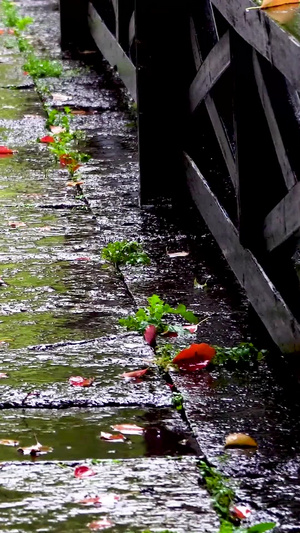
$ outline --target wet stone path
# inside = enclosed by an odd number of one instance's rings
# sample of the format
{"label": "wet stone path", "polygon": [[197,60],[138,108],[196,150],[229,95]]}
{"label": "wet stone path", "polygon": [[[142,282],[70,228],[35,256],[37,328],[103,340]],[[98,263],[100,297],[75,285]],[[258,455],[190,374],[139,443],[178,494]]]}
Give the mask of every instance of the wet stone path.
{"label": "wet stone path", "polygon": [[[0,289],[0,339],[11,339],[0,344],[0,371],[9,375],[0,382],[0,439],[14,439],[23,447],[33,446],[35,439],[54,450],[33,459],[18,453],[15,447],[0,445],[0,532],[86,532],[93,520],[111,520],[110,532],[121,533],[168,530],[179,533],[217,533],[220,524],[206,489],[199,483],[198,458],[203,455],[236,482],[237,501],[249,503],[253,510],[249,523],[276,520],[279,532],[300,532],[299,499],[300,432],[299,409],[275,379],[273,371],[264,364],[250,375],[224,371],[170,374],[173,381],[183,395],[186,418],[172,407],[172,392],[165,379],[152,362],[154,353],[139,334],[125,332],[118,321],[143,305],[152,294],[158,294],[172,306],[182,302],[204,321],[192,341],[231,346],[253,337],[248,324],[247,305],[208,234],[188,204],[173,209],[169,206],[140,210],[136,136],[124,98],[123,89],[97,55],[89,54],[96,68],[87,68],[82,62],[65,59],[63,77],[37,80],[37,88],[29,76],[25,76],[14,36],[0,36],[0,143],[18,151],[12,157],[0,158],[0,208],[1,212]],[[82,147],[92,157],[82,170],[84,198],[66,184],[69,174],[55,163],[46,146],[35,141],[46,134],[44,104],[59,109],[67,105],[74,111],[86,113],[73,116],[72,127],[86,132]],[[37,52],[55,59],[61,59],[57,0],[22,0],[17,3],[22,14],[35,19],[29,32]],[[123,267],[124,280],[111,268],[104,268],[100,250],[110,242],[124,239],[140,241],[152,260],[148,267]],[[232,450],[224,454],[224,436],[233,431],[247,431],[259,442],[258,452]],[[110,432],[115,424],[135,424],[144,428],[143,435],[130,435],[124,443],[100,440],[100,432]],[[151,365],[151,371],[141,382],[125,381],[120,374]],[[71,376],[95,377],[92,387],[75,387],[68,384]],[[74,477],[74,469],[79,465],[88,465],[96,474],[83,480]],[[105,494],[101,505],[84,505],[81,500]],[[166,252],[188,250],[190,256],[171,259]],[[208,285],[208,290],[194,288],[194,278]]]}

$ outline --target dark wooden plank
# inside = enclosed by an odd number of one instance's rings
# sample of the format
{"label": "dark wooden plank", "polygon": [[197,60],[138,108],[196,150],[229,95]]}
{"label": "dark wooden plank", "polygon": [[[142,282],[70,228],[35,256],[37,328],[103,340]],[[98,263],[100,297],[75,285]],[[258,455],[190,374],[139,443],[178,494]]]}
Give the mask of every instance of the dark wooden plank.
{"label": "dark wooden plank", "polygon": [[279,203],[274,208],[266,217],[264,225],[264,236],[268,252],[273,250],[284,242],[300,228],[300,182],[298,182]]}
{"label": "dark wooden plank", "polygon": [[91,47],[91,43],[92,41],[90,37],[87,21],[88,0],[60,0],[60,15],[61,37],[61,47],[63,51],[70,51],[83,50]]}
{"label": "dark wooden plank", "polygon": [[225,257],[240,283],[244,288],[252,305],[264,324],[274,341],[284,353],[300,352],[300,326],[283,300],[251,252],[242,246],[236,229],[212,192],[208,184],[192,160],[186,153],[184,157],[187,180],[191,194],[198,209],[219,245]]}
{"label": "dark wooden plank", "polygon": [[175,2],[171,0],[136,0],[135,19],[138,113],[139,154],[141,185],[141,204],[151,204],[159,197],[171,196],[172,192],[180,183],[179,178],[183,179],[181,164],[181,154],[186,118],[186,96],[191,76],[189,72],[192,57],[189,40],[189,21],[187,3],[182,0]]}
{"label": "dark wooden plank", "polygon": [[269,127],[271,135],[284,180],[288,190],[292,188],[297,181],[296,177],[291,167],[281,135],[276,119],[266,86],[263,77],[257,56],[257,52],[253,51],[253,60],[255,77],[259,94]]}
{"label": "dark wooden plank", "polygon": [[229,33],[227,32],[217,43],[208,55],[202,64],[196,76],[191,85],[189,92],[190,111],[193,113],[228,67],[230,63]]}
{"label": "dark wooden plank", "polygon": [[194,22],[194,25],[197,36],[198,36],[199,48],[201,52],[202,59],[204,60],[212,49],[219,39],[218,32],[216,26],[215,19],[212,7],[210,0],[189,0],[189,5],[190,13]]}
{"label": "dark wooden plank", "polygon": [[128,90],[134,100],[136,100],[136,72],[135,67],[118,43],[116,39],[108,29],[91,3],[89,3],[88,10],[88,17],[90,32],[97,46],[107,61],[114,67],[116,67],[121,78]]}
{"label": "dark wooden plank", "polygon": [[296,40],[293,36],[286,32],[274,21],[268,16],[267,12],[257,10],[246,12],[247,7],[257,5],[250,0],[211,0],[213,4],[238,33],[254,48],[274,65],[284,74],[295,88],[300,90],[300,42]]}
{"label": "dark wooden plank", "polygon": [[286,193],[286,189],[280,168],[278,163],[274,146],[259,95],[253,69],[253,48],[235,32],[231,30],[231,44],[232,68],[234,83],[234,92],[233,96],[234,108],[237,171],[238,183],[238,208],[240,237],[242,245],[250,249],[258,258],[265,254],[265,245],[263,235],[263,225],[265,217],[270,211]]}

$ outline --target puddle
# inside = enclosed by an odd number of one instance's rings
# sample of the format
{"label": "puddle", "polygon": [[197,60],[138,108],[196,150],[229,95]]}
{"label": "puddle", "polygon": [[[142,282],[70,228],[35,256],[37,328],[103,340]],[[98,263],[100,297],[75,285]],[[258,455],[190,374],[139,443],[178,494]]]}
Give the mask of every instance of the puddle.
{"label": "puddle", "polygon": [[[127,408],[82,409],[74,408],[72,409],[54,411],[50,409],[46,410],[25,409],[21,411],[17,410],[5,410],[0,413],[0,439],[10,439],[18,441],[20,447],[27,447],[35,444],[35,438],[45,446],[53,448],[53,452],[31,460],[43,461],[55,460],[64,461],[75,461],[88,459],[113,459],[149,456],[170,456],[195,455],[196,445],[187,428],[176,411],[165,409],[154,409],[144,410],[140,408],[131,409]],[[111,427],[117,424],[134,424],[145,429],[144,434],[140,435],[128,435],[126,441],[117,443],[100,440],[100,432],[118,434]],[[15,447],[0,445],[0,462],[7,461],[30,461],[32,457],[22,455]]]}

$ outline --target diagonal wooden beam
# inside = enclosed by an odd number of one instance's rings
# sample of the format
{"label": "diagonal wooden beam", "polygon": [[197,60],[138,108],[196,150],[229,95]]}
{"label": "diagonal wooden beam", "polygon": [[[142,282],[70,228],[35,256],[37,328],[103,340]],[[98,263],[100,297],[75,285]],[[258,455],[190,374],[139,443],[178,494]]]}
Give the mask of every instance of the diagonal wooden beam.
{"label": "diagonal wooden beam", "polygon": [[[211,95],[207,94],[205,101],[206,108],[210,118],[217,140],[234,187],[236,190],[237,186],[237,181],[236,166],[232,151],[226,131],[218,113],[215,103]],[[199,71],[202,63],[202,59],[193,18],[190,21],[192,51],[193,51],[194,60],[197,71]],[[217,40],[217,33],[215,33],[216,37]]]}
{"label": "diagonal wooden beam", "polygon": [[275,342],[283,352],[288,353],[300,352],[300,326],[283,299],[250,251],[241,245],[237,231],[225,211],[219,203],[202,174],[189,156],[184,153],[184,161],[188,185],[195,203],[209,228],[219,245],[225,257],[240,283],[244,288],[251,303]]}
{"label": "diagonal wooden beam", "polygon": [[253,62],[255,78],[256,78],[257,86],[262,105],[268,124],[278,160],[287,189],[291,189],[297,182],[296,177],[291,167],[280,132],[272,105],[259,63],[257,54],[253,49]]}
{"label": "diagonal wooden beam", "polygon": [[204,61],[190,87],[189,93],[190,109],[192,113],[193,113],[210,91],[221,76],[226,70],[230,64],[229,32],[226,32],[213,48]]}
{"label": "diagonal wooden beam", "polygon": [[97,46],[104,57],[111,65],[117,67],[120,77],[124,83],[134,100],[136,100],[136,70],[134,65],[125,53],[112,33],[110,32],[100,16],[91,3],[88,3],[88,21],[91,34]]}
{"label": "diagonal wooden beam", "polygon": [[281,245],[300,228],[300,182],[297,182],[296,184],[287,194],[272,210],[265,219],[264,224],[264,236],[267,250],[271,251]]}

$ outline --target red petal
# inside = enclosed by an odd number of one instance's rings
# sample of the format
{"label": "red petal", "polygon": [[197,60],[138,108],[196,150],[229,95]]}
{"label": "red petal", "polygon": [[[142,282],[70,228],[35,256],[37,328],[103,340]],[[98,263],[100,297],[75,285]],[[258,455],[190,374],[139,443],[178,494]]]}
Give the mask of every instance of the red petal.
{"label": "red petal", "polygon": [[156,343],[156,332],[157,334],[156,327],[153,325],[149,325],[145,330],[144,334],[144,338],[147,343],[152,347],[154,347]]}
{"label": "red petal", "polygon": [[92,530],[100,530],[112,527],[113,525],[114,524],[110,521],[106,519],[102,519],[102,520],[92,522],[88,524],[88,527]]}
{"label": "red petal", "polygon": [[42,137],[40,140],[41,143],[54,143],[55,141],[55,139],[51,136],[47,136],[49,135]]}
{"label": "red petal", "polygon": [[177,337],[178,335],[178,333],[174,331],[170,331],[168,330],[164,332],[160,335],[167,337]]}
{"label": "red petal", "polygon": [[79,386],[86,387],[92,385],[94,378],[86,378],[79,376],[73,376],[69,378],[69,383],[74,386]]}
{"label": "red petal", "polygon": [[193,344],[188,348],[183,350],[177,354],[174,358],[172,362],[177,365],[181,366],[181,364],[197,364],[201,362],[210,361],[214,357],[215,353],[215,349],[211,346],[205,343],[198,344]]}
{"label": "red petal", "polygon": [[247,506],[243,505],[237,505],[233,507],[232,512],[233,515],[240,519],[245,519],[249,517],[251,513],[251,509]]}
{"label": "red petal", "polygon": [[79,257],[74,260],[81,261],[89,261],[92,259],[89,257]]}
{"label": "red petal", "polygon": [[128,378],[139,378],[145,375],[149,368],[146,368],[146,369],[134,371],[132,372],[123,373],[121,376],[121,377]]}
{"label": "red petal", "polygon": [[0,146],[0,154],[13,154],[14,152],[14,151],[10,149],[5,146]]}
{"label": "red petal", "polygon": [[86,466],[79,466],[75,468],[74,472],[74,476],[78,478],[84,478],[96,475],[96,472],[95,472],[90,468]]}
{"label": "red petal", "polygon": [[188,331],[191,333],[196,333],[197,329],[198,329],[198,325],[185,325],[184,324],[183,329],[189,330]]}

